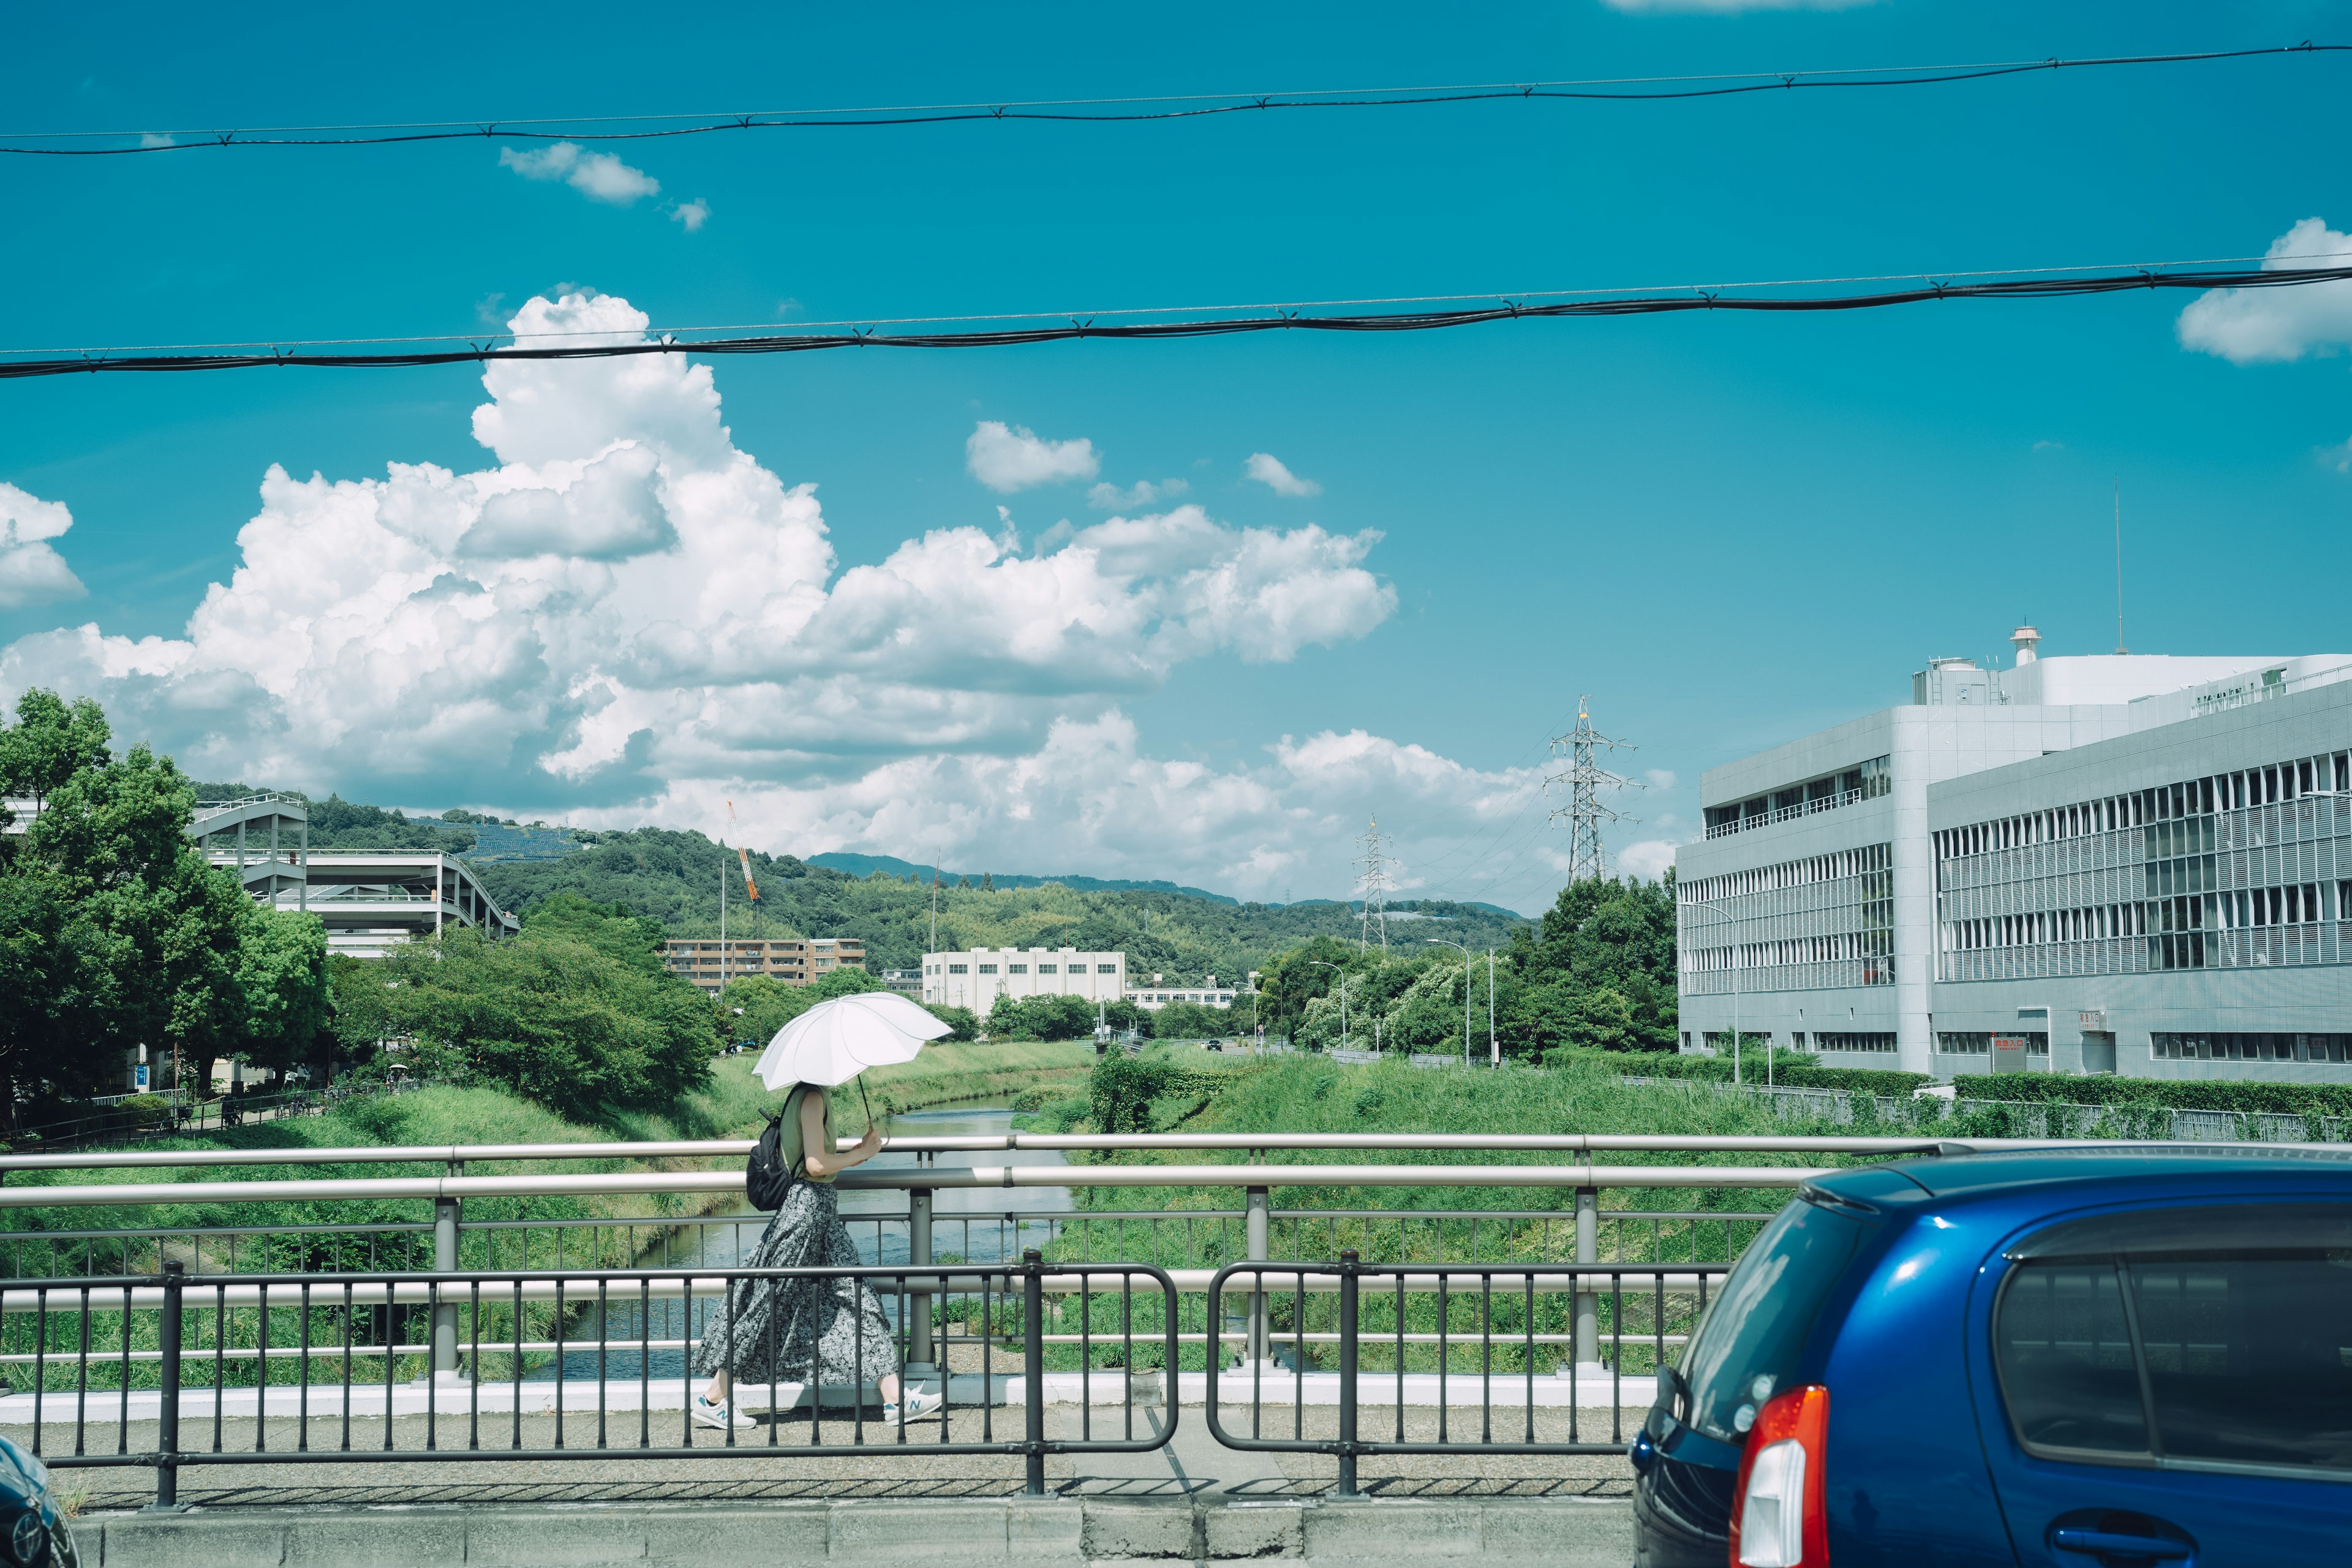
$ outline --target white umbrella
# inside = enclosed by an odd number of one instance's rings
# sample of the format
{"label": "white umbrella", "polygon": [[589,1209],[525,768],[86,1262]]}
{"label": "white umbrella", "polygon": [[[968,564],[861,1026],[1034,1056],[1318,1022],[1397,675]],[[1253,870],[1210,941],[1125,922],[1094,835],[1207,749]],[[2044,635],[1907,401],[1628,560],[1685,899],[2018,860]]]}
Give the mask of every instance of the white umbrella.
{"label": "white umbrella", "polygon": [[852,994],[815,1005],[779,1030],[757,1063],[756,1072],[765,1086],[773,1091],[802,1082],[837,1087],[871,1067],[914,1060],[925,1041],[950,1034],[950,1026],[905,997],[891,992]]}

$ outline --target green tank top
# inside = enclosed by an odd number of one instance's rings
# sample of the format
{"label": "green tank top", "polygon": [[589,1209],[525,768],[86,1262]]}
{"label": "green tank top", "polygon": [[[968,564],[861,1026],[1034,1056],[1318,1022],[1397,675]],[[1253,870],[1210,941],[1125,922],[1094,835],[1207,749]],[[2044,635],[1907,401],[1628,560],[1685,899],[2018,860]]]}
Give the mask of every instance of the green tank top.
{"label": "green tank top", "polygon": [[803,1083],[795,1086],[787,1095],[779,1129],[779,1152],[785,1169],[812,1183],[831,1184],[832,1175],[819,1176],[805,1171],[806,1151],[801,1115],[803,1099],[813,1091],[821,1098],[824,1132],[826,1142],[825,1153],[833,1153],[835,1141],[830,1096],[824,1087]]}

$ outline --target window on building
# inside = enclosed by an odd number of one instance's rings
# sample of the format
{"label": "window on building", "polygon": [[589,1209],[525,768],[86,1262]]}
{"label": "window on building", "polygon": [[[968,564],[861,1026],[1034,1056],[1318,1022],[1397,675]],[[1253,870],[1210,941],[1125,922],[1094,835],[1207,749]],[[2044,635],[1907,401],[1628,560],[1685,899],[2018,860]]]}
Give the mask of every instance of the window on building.
{"label": "window on building", "polygon": [[993,974],[997,973],[997,966],[992,963],[982,963],[977,970],[980,974]]}
{"label": "window on building", "polygon": [[950,974],[965,974],[970,971],[966,963],[950,963],[947,967]]}
{"label": "window on building", "polygon": [[[1896,1037],[1894,1032],[1854,1032],[1818,1031],[1813,1034],[1814,1049],[1821,1052],[1856,1052],[1894,1053],[1897,1050]],[[1792,1041],[1800,1050],[1805,1048],[1802,1035],[1792,1036]]]}
{"label": "window on building", "polygon": [[1028,966],[1024,963],[1013,963],[1007,966],[1007,973],[1011,974],[1024,974],[1028,973]]}
{"label": "window on building", "polygon": [[1050,963],[1040,963],[1038,967],[1038,972],[1041,975],[1045,974],[1052,974],[1056,973],[1056,965]]}
{"label": "window on building", "polygon": [[1118,971],[1118,965],[1111,963],[1102,963],[1096,966],[1096,972],[1099,974],[1116,974]]}

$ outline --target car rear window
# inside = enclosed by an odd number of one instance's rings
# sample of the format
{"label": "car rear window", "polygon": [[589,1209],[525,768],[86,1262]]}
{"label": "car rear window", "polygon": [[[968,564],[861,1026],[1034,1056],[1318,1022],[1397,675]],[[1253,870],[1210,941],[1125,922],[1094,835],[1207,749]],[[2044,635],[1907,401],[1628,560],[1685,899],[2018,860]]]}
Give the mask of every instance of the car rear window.
{"label": "car rear window", "polygon": [[2068,1224],[2011,1251],[2018,1266],[2003,1290],[1995,1321],[1996,1354],[2011,1420],[2028,1448],[2158,1458],[2168,1463],[2352,1472],[2352,1205],[2273,1204],[2135,1212]]}
{"label": "car rear window", "polygon": [[1853,1257],[1865,1227],[1861,1219],[1800,1199],[1790,1204],[1755,1239],[1727,1278],[1686,1350],[1681,1369],[1688,1404],[1682,1419],[1708,1436],[1735,1445],[1742,1442],[1759,1407],[1788,1381],[1822,1305]]}

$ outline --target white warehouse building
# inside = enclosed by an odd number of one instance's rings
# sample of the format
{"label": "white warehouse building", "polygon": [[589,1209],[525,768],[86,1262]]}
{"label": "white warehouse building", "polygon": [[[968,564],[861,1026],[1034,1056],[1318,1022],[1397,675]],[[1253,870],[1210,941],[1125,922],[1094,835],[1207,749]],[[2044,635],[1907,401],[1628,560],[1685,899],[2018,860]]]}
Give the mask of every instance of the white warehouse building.
{"label": "white warehouse building", "polygon": [[1939,658],[1914,676],[1911,700],[1709,771],[1701,778],[1706,837],[1676,854],[1680,1011],[1684,1049],[1728,1049],[1733,1036],[1818,1052],[1827,1063],[1951,1074],[2013,1070],[2352,1082],[2352,656],[2181,658],[2126,655],[2036,658],[2037,632],[2020,627],[2013,668]]}
{"label": "white warehouse building", "polygon": [[980,949],[925,954],[922,972],[922,1000],[929,1004],[965,1007],[984,1016],[1001,995],[1019,1001],[1040,995],[1070,995],[1107,1003],[1123,999],[1126,965],[1123,952],[1081,952],[1071,948]]}

